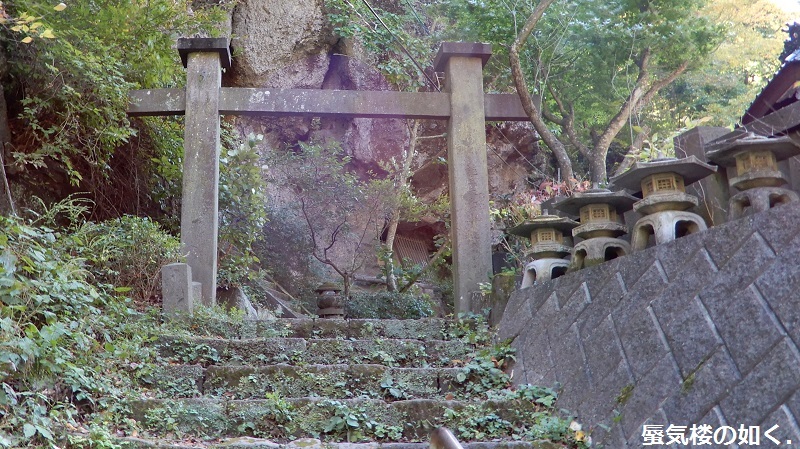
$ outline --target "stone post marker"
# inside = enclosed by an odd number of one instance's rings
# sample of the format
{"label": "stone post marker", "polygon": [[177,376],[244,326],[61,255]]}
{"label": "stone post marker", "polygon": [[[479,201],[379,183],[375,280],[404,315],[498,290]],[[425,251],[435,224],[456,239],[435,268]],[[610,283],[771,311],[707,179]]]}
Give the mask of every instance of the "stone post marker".
{"label": "stone post marker", "polygon": [[448,166],[452,224],[451,230],[453,261],[455,307],[457,313],[477,310],[478,283],[488,281],[491,273],[491,234],[490,227],[484,96],[482,69],[492,53],[489,44],[445,42],[441,47],[434,62],[435,70],[445,72],[445,89],[450,95],[450,117],[448,125]]}
{"label": "stone post marker", "polygon": [[192,271],[188,264],[182,263],[174,263],[163,266],[161,270],[162,280],[163,313],[167,315],[173,315],[182,313],[191,314],[194,306],[194,297],[192,278]]}
{"label": "stone post marker", "polygon": [[181,246],[196,281],[201,283],[202,298],[196,298],[208,307],[216,303],[217,248],[218,220],[218,198],[220,131],[219,94],[221,84],[221,69],[231,67],[231,59],[226,38],[179,39],[178,49],[187,72],[185,117],[181,228]]}

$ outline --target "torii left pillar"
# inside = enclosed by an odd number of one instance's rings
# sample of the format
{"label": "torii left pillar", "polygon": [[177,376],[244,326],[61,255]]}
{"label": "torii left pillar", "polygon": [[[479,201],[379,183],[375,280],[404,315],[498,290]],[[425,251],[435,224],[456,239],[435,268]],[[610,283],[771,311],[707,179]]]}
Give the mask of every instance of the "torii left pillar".
{"label": "torii left pillar", "polygon": [[231,66],[231,58],[227,39],[179,39],[178,49],[187,72],[185,110],[184,151],[181,211],[181,251],[187,255],[187,262],[191,269],[193,281],[201,283],[202,303],[208,306],[216,305],[217,242],[218,230],[218,202],[220,130],[219,94],[221,86],[221,70]]}

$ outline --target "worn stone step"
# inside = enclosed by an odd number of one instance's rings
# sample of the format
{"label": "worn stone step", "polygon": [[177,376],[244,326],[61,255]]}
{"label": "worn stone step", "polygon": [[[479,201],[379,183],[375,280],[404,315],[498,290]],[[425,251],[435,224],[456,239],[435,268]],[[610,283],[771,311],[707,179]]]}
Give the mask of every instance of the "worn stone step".
{"label": "worn stone step", "polygon": [[230,400],[206,398],[165,400],[161,399],[136,400],[130,403],[131,417],[155,435],[174,434],[188,435],[198,438],[212,438],[249,436],[283,441],[310,435],[330,441],[360,440],[387,441],[425,441],[432,430],[443,425],[455,429],[470,425],[480,431],[481,426],[494,429],[493,438],[508,438],[541,416],[539,407],[531,401],[519,400],[453,401],[422,399],[388,402],[382,400],[363,398],[336,400],[321,398],[273,398],[257,400]]}
{"label": "worn stone step", "polygon": [[283,363],[292,364],[379,364],[388,366],[411,367],[436,367],[447,366],[454,360],[464,360],[475,350],[473,346],[458,340],[372,339],[347,339],[261,338],[236,340],[202,337],[162,336],[157,343],[160,354],[169,361],[184,364],[197,364],[205,366],[217,364],[264,365]]}
{"label": "worn stone step", "polygon": [[165,366],[143,379],[143,383],[155,390],[156,396],[166,398],[197,397],[202,395],[221,396],[238,399],[263,398],[269,393],[276,393],[283,397],[309,397],[314,396],[340,399],[363,396],[395,400],[452,396],[458,398],[462,396],[467,379],[463,376],[463,382],[458,382],[458,373],[463,372],[463,368],[400,368],[371,364],[349,365],[345,364],[296,366],[284,364],[265,366],[229,365],[213,365],[206,368],[199,365],[175,365]]}
{"label": "worn stone step", "polygon": [[[189,445],[176,442],[150,440],[138,438],[123,438],[115,439],[122,449],[195,449],[199,448],[214,449],[429,449],[430,445],[426,442],[410,443],[377,442],[361,443],[344,443],[324,442],[317,439],[305,438],[282,444],[276,443],[268,439],[249,437],[228,438],[213,442],[195,443]],[[542,440],[540,441],[501,441],[479,442],[462,442],[463,449],[562,449],[564,445]]]}
{"label": "worn stone step", "polygon": [[357,339],[374,338],[388,338],[430,340],[430,339],[443,340],[455,339],[483,325],[474,321],[463,320],[459,321],[434,318],[411,320],[387,319],[349,319],[345,320],[310,318],[283,318],[279,319],[232,321],[207,319],[192,328],[205,336],[235,339],[268,338],[272,337],[315,338],[353,338]]}

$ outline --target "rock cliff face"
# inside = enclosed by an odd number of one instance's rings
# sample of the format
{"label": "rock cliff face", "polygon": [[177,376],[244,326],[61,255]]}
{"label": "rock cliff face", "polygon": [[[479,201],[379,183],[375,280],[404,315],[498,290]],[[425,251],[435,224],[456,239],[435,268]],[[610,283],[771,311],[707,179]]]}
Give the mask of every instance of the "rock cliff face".
{"label": "rock cliff face", "polygon": [[[357,42],[337,38],[327,20],[324,2],[320,0],[301,1],[289,0],[240,0],[232,12],[232,47],[234,52],[233,67],[223,82],[229,86],[348,90],[390,90],[394,89],[369,62],[370,58]],[[404,120],[381,119],[307,118],[266,118],[238,117],[235,125],[243,133],[255,132],[266,135],[262,151],[282,151],[300,141],[336,140],[352,158],[351,169],[365,176],[369,171],[381,173],[381,163],[400,156],[408,148],[409,128]],[[539,150],[531,127],[524,123],[510,124],[487,124],[487,146],[491,195],[502,196],[526,188],[526,178],[543,178],[548,161]],[[447,191],[447,166],[437,161],[446,158],[446,138],[434,137],[420,141],[418,160],[413,184],[422,198],[432,201]],[[296,200],[292,193],[276,185],[273,189],[274,207],[289,208]],[[430,121],[421,126],[421,136],[441,136],[446,130],[446,123]],[[266,230],[267,242],[281,233],[271,231],[270,226],[289,226],[275,222],[276,216]],[[375,274],[377,266],[366,267],[366,274]],[[296,214],[286,213],[286,220],[297,219]],[[276,241],[274,246],[280,247],[282,242]],[[286,277],[302,273],[286,273]]]}

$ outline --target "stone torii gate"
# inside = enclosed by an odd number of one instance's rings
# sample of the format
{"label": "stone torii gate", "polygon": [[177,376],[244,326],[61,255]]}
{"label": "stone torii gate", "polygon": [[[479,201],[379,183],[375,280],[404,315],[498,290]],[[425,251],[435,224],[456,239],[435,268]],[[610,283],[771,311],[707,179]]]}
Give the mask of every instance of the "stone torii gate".
{"label": "stone torii gate", "polygon": [[228,38],[183,38],[178,40],[178,50],[187,73],[186,89],[132,90],[129,116],[175,115],[185,114],[181,241],[194,280],[202,283],[202,302],[210,306],[216,303],[219,154],[220,150],[220,115],[258,115],[281,116],[296,115],[316,117],[333,116],[375,118],[448,119],[448,164],[451,207],[455,302],[457,312],[477,311],[478,283],[486,281],[491,273],[491,244],[485,122],[528,120],[516,94],[484,94],[481,70],[491,55],[490,44],[443,42],[434,63],[434,70],[445,73],[445,92],[417,93],[385,91],[290,90],[261,88],[221,88],[221,69],[232,67]]}

